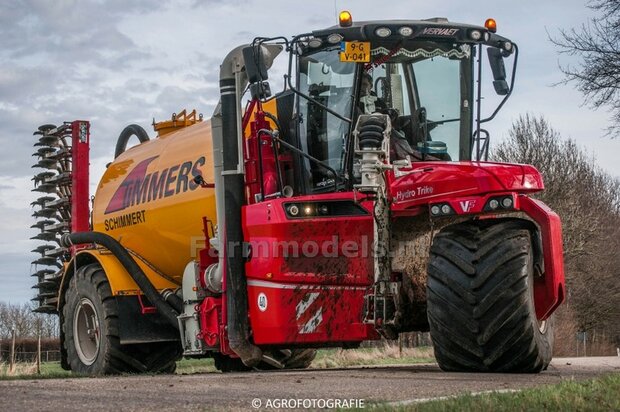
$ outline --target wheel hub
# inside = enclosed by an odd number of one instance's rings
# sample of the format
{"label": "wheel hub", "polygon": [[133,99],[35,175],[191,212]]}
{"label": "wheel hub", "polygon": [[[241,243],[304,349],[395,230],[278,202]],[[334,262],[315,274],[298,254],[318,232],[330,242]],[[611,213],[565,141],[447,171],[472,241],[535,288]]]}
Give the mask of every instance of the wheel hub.
{"label": "wheel hub", "polygon": [[94,305],[90,299],[86,298],[82,298],[76,307],[73,324],[74,342],[77,354],[80,360],[87,366],[92,365],[95,361],[99,352],[100,344],[100,329],[98,316]]}

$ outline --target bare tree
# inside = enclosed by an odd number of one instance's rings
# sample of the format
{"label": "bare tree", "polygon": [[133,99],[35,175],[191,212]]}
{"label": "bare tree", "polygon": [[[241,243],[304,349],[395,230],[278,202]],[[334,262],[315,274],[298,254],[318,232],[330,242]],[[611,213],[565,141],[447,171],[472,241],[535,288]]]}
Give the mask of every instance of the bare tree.
{"label": "bare tree", "polygon": [[527,115],[519,118],[512,126],[509,139],[498,146],[491,156],[500,161],[532,164],[538,168],[544,179],[546,189],[537,196],[551,206],[562,218],[566,275],[569,295],[567,301],[581,331],[605,330],[610,337],[620,343],[620,257],[620,181],[607,174],[596,165],[596,161],[571,140],[563,140],[544,118]]}
{"label": "bare tree", "polygon": [[589,8],[595,11],[599,14],[577,29],[561,30],[557,38],[551,37],[551,41],[558,47],[561,53],[579,57],[581,61],[577,66],[560,66],[565,76],[564,83],[575,83],[578,90],[583,93],[588,103],[596,109],[603,107],[609,109],[612,115],[611,122],[608,132],[613,137],[620,137],[620,0],[593,0],[588,3]]}
{"label": "bare tree", "polygon": [[26,303],[22,304],[8,304],[0,301],[0,340],[5,340],[10,338],[12,329],[15,328],[16,334],[19,338],[36,338],[40,332],[42,338],[53,338],[58,336],[58,317],[50,315],[36,313],[32,312],[34,306]]}

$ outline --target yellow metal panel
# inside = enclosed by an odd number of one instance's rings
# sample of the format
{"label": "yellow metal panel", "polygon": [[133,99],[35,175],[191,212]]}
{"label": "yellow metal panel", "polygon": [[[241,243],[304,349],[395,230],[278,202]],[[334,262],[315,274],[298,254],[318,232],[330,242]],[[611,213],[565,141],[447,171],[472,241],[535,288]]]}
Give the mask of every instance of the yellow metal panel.
{"label": "yellow metal panel", "polygon": [[[111,289],[113,295],[134,295],[139,293],[139,288],[115,256],[105,249],[98,249],[94,250],[86,250],[79,253],[81,254],[86,253],[92,255],[99,263],[102,267],[108,279]],[[153,285],[157,290],[170,289],[177,289],[181,284],[174,283],[161,276],[154,270],[139,259],[133,258],[141,269],[142,269]]]}
{"label": "yellow metal panel", "polygon": [[[205,246],[202,217],[206,217],[216,225],[215,192],[212,186],[207,188],[197,187],[192,178],[199,173],[208,184],[213,184],[214,173],[212,155],[211,126],[210,121],[204,121],[130,148],[113,162],[107,169],[98,187],[93,208],[93,230],[111,235],[127,248],[136,252],[163,273],[180,283],[185,265],[197,257],[198,251]],[[113,290],[120,291],[132,289],[136,286],[123,275],[116,276],[123,271],[111,270],[114,286]],[[161,277],[146,269],[147,275],[156,286],[162,284]]]}

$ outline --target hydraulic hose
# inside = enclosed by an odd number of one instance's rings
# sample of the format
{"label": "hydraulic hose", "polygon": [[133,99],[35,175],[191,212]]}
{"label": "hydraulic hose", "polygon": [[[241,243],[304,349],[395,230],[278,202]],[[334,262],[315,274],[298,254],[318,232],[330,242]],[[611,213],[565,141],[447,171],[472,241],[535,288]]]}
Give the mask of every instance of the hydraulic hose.
{"label": "hydraulic hose", "polygon": [[115,256],[151,303],[155,306],[160,314],[172,325],[178,330],[179,327],[177,318],[178,314],[173,308],[158,292],[132,257],[124,247],[114,238],[106,234],[98,232],[77,232],[63,235],[60,242],[62,246],[67,247],[78,244],[94,243],[106,248]]}
{"label": "hydraulic hose", "polygon": [[115,153],[115,159],[126,150],[129,139],[134,135],[139,139],[140,143],[143,143],[149,141],[148,133],[140,126],[135,124],[131,124],[124,129],[120,134],[116,144]]}
{"label": "hydraulic hose", "polygon": [[171,305],[177,313],[182,313],[184,309],[184,304],[182,298],[181,298],[171,290],[169,288],[168,290],[162,291],[161,295],[165,301]]}

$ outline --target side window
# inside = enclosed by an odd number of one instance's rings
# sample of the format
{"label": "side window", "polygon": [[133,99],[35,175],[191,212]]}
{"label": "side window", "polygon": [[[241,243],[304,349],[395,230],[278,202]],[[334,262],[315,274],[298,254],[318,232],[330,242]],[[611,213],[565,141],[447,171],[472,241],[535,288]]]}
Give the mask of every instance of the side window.
{"label": "side window", "polygon": [[303,163],[306,185],[311,190],[324,190],[334,186],[335,180],[334,171],[339,175],[344,172],[345,137],[349,129],[349,123],[345,120],[351,117],[353,106],[353,88],[355,77],[355,63],[344,63],[339,60],[339,48],[330,48],[307,55],[301,56],[299,60],[300,70],[298,89],[310,98],[299,98],[299,115],[301,120],[299,129],[300,147],[303,151],[333,169],[333,171],[305,158]]}
{"label": "side window", "polygon": [[460,76],[460,60],[453,60],[440,56],[431,58],[419,61],[413,64],[415,78],[420,106],[426,108],[430,140],[445,143],[449,154],[452,159],[459,159],[460,103],[461,99]]}

